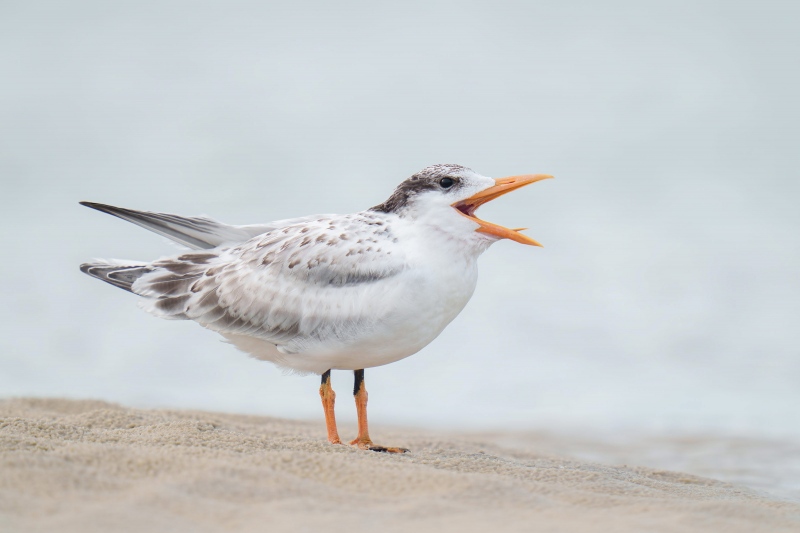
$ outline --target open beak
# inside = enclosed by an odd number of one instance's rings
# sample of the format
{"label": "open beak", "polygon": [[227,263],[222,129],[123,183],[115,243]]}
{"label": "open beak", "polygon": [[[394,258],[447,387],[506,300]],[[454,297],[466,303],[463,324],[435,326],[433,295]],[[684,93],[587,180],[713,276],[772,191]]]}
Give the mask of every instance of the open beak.
{"label": "open beak", "polygon": [[506,238],[524,244],[538,246],[543,246],[533,239],[519,232],[525,228],[511,229],[479,219],[474,214],[478,207],[509,192],[537,181],[554,178],[550,175],[536,174],[534,175],[521,175],[495,179],[495,185],[480,192],[467,199],[457,202],[451,205],[464,216],[479,224],[479,228],[476,231],[493,235],[499,238]]}

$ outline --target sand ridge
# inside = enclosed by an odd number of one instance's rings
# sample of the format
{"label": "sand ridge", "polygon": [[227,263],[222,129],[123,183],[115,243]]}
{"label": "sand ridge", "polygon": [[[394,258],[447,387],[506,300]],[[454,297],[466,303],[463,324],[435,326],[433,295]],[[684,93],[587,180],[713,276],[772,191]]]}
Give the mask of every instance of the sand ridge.
{"label": "sand ridge", "polygon": [[[687,474],[632,467],[613,467],[536,453],[535,441],[523,449],[499,445],[487,437],[374,427],[376,443],[409,447],[413,452],[402,455],[379,454],[326,443],[323,424],[262,417],[193,411],[133,409],[103,402],[50,399],[15,399],[0,401],[0,531],[319,531],[483,531],[501,528],[508,531],[682,531],[800,531],[800,505],[769,499],[745,488]],[[344,426],[343,436],[355,431]]]}

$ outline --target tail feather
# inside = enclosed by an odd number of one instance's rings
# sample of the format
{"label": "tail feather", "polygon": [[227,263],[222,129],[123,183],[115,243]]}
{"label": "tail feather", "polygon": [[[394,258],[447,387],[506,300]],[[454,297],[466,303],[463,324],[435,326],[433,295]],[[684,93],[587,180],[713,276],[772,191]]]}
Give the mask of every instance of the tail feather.
{"label": "tail feather", "polygon": [[80,265],[81,271],[95,278],[142,297],[140,304],[145,310],[162,318],[173,319],[188,319],[189,300],[196,299],[194,306],[201,311],[214,306],[216,302],[216,286],[209,287],[214,294],[210,297],[197,294],[200,290],[209,288],[201,282],[210,265],[209,261],[219,256],[205,252],[190,252],[174,258],[166,258],[150,263],[131,261],[107,260],[98,260]]}
{"label": "tail feather", "polygon": [[143,263],[125,262],[98,262],[92,263],[85,263],[79,266],[81,271],[93,277],[101,280],[132,293],[132,285],[138,278],[147,273],[152,271],[152,268]]}

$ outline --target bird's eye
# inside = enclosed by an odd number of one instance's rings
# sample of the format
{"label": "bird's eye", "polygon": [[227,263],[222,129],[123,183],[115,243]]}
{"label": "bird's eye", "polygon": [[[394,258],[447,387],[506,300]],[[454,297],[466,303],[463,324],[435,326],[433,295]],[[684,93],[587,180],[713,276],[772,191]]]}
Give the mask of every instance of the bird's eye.
{"label": "bird's eye", "polygon": [[439,184],[442,188],[447,189],[448,189],[454,185],[455,181],[454,179],[447,177],[440,179]]}

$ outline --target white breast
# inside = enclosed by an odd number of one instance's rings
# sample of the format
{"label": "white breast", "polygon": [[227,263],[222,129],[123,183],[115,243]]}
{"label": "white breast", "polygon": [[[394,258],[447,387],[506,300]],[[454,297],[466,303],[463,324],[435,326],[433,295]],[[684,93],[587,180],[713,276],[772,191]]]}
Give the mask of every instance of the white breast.
{"label": "white breast", "polygon": [[332,321],[328,329],[322,328],[322,333],[300,337],[277,349],[273,344],[251,337],[223,334],[240,349],[294,371],[321,373],[331,368],[352,370],[384,365],[415,354],[436,338],[464,307],[474,292],[477,280],[477,258],[481,251],[426,227],[392,219],[391,225],[398,252],[403,251],[404,265],[402,272],[389,278],[352,285],[336,292],[335,301],[327,304],[339,306],[348,320],[340,323]]}

